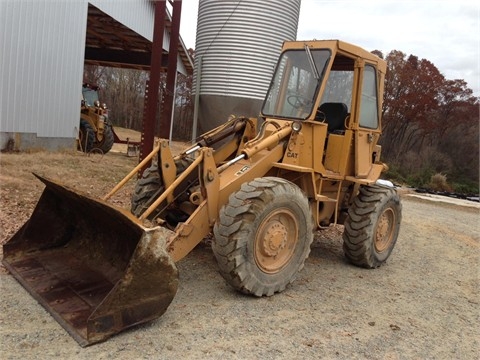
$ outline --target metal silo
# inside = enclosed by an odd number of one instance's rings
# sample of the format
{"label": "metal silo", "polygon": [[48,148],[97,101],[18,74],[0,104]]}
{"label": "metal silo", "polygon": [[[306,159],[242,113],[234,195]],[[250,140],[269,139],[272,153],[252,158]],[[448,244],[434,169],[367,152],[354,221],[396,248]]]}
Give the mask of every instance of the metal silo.
{"label": "metal silo", "polygon": [[301,0],[199,0],[196,40],[194,88],[199,94],[198,118],[199,130],[204,132],[226,121],[230,114],[255,117],[259,114],[263,99],[268,88],[275,64],[279,55],[283,41],[296,39]]}

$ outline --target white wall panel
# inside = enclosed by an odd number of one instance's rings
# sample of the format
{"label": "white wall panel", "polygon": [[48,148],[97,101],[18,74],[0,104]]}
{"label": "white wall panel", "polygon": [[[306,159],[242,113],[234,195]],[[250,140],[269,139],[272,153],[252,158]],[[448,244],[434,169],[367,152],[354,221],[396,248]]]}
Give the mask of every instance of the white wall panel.
{"label": "white wall panel", "polygon": [[[83,74],[88,4],[88,0],[38,0],[32,1],[10,0],[0,0],[0,148],[4,148],[6,140],[22,133],[33,148],[47,143],[46,139],[63,139],[63,145],[76,138],[79,124],[81,88]],[[93,5],[151,41],[153,34],[154,6],[150,0],[90,0]],[[164,40],[164,48],[168,49],[169,39],[166,33]],[[179,59],[178,70],[185,73],[185,68]]]}
{"label": "white wall panel", "polygon": [[136,32],[148,40],[152,41],[153,37],[154,7],[154,3],[150,0],[119,0],[90,0],[91,4],[118,21]]}
{"label": "white wall panel", "polygon": [[39,137],[56,137],[63,138],[74,137],[78,127],[80,104],[80,92],[83,72],[85,33],[87,14],[87,1],[14,1],[0,1],[0,22],[1,26],[0,41],[0,132],[34,133]]}

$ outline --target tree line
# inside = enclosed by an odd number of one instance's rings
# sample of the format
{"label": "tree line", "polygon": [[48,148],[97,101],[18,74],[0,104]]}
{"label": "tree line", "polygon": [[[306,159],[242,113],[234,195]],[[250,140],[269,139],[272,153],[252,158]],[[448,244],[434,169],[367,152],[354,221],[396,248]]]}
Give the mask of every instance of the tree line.
{"label": "tree line", "polygon": [[[464,80],[449,80],[429,61],[394,49],[385,56],[379,51],[372,52],[387,60],[387,69],[382,117],[382,160],[390,166],[386,176],[395,181],[417,187],[423,187],[441,191],[454,191],[464,193],[478,193],[479,185],[479,117],[480,99],[475,96]],[[95,66],[85,66],[84,81],[99,86],[100,98],[109,107],[109,117],[113,125],[141,131],[143,119],[145,86],[149,75],[145,71]],[[176,140],[187,141],[191,139],[193,115],[192,76],[178,75],[172,129],[172,137]],[[158,114],[159,118],[162,110],[161,98],[165,89],[161,87]],[[165,84],[165,77],[161,83]]]}
{"label": "tree line", "polygon": [[[385,56],[387,64],[382,122],[382,136],[380,140],[382,147],[382,158],[391,166],[388,175],[399,181],[413,186],[429,188],[440,191],[453,191],[465,193],[478,193],[479,181],[479,98],[474,96],[472,91],[464,80],[450,80],[445,78],[432,62],[395,50]],[[374,52],[378,55],[383,56],[378,52]]]}

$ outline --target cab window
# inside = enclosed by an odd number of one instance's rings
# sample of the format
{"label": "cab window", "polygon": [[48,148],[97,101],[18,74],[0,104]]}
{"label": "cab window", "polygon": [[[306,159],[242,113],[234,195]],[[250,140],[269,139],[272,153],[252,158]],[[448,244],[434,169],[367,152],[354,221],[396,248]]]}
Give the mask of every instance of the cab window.
{"label": "cab window", "polygon": [[366,65],[364,69],[364,75],[361,94],[360,114],[359,123],[361,127],[375,129],[378,127],[378,117],[377,84],[376,76],[376,72],[374,67],[370,65]]}
{"label": "cab window", "polygon": [[313,49],[309,52],[304,49],[286,50],[280,58],[262,108],[262,113],[266,116],[302,119],[306,119],[312,112],[316,97],[322,78],[331,55],[330,49]]}

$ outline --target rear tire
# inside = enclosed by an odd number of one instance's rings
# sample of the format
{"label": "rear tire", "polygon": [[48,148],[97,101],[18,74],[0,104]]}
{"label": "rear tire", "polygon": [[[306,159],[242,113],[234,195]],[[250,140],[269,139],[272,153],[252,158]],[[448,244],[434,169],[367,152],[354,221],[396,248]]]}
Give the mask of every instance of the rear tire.
{"label": "rear tire", "polygon": [[295,278],[298,271],[302,269],[310,251],[310,246],[313,240],[313,221],[307,197],[295,184],[280,178],[266,177],[256,179],[242,185],[241,189],[230,195],[228,202],[220,211],[219,219],[213,228],[215,237],[212,247],[222,275],[232,287],[242,292],[260,297],[264,295],[270,296],[285,289]]}
{"label": "rear tire", "polygon": [[360,187],[360,192],[348,212],[348,216],[344,223],[345,227],[343,238],[344,242],[343,246],[345,255],[350,262],[357,266],[368,268],[376,268],[383,264],[389,257],[396,243],[399,232],[402,214],[401,213],[402,208],[399,197],[394,189],[389,187],[375,185],[373,186],[364,186]]}

